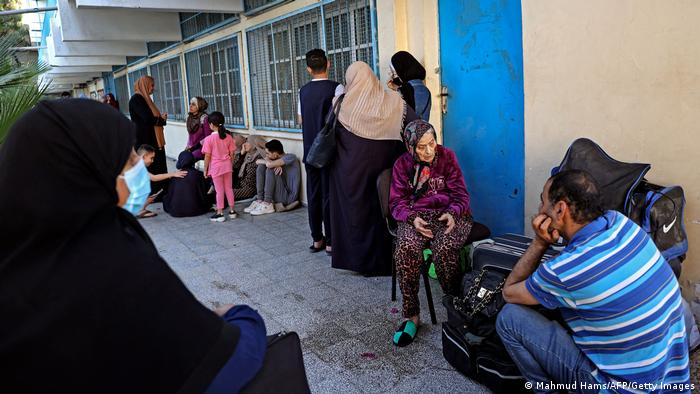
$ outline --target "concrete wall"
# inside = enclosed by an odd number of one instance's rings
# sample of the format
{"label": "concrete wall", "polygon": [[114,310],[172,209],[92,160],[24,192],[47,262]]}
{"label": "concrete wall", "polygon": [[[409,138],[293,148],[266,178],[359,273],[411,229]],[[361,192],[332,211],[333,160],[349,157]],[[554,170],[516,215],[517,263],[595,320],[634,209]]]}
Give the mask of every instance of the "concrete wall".
{"label": "concrete wall", "polygon": [[438,132],[440,140],[442,136],[442,116],[439,95],[440,91],[440,63],[438,13],[437,0],[377,0],[377,17],[380,65],[380,76],[383,82],[387,82],[390,74],[390,58],[396,52],[402,50],[410,52],[423,64],[427,71],[426,84],[432,95],[431,122]]}
{"label": "concrete wall", "polygon": [[522,2],[524,67],[526,171],[526,223],[537,208],[541,189],[551,167],[559,163],[567,147],[575,138],[585,136],[597,141],[610,155],[619,160],[648,162],[653,165],[648,177],[653,182],[663,184],[679,184],[684,187],[687,200],[685,223],[689,237],[690,251],[683,268],[682,284],[688,297],[688,280],[700,281],[700,254],[697,247],[700,241],[700,165],[698,129],[700,118],[700,48],[696,41],[700,33],[700,2],[689,0],[572,0],[564,2],[553,0],[539,0]]}

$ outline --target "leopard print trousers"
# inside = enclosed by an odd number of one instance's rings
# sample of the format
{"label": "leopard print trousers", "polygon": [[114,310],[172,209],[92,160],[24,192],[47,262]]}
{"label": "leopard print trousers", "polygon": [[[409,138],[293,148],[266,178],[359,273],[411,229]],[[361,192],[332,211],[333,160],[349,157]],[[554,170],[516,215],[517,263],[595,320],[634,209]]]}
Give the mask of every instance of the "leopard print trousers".
{"label": "leopard print trousers", "polygon": [[454,295],[459,291],[460,283],[459,251],[466,241],[473,225],[473,220],[470,216],[455,217],[455,226],[452,232],[445,234],[446,222],[438,221],[441,212],[427,211],[419,213],[419,217],[428,223],[427,229],[432,230],[434,239],[430,239],[417,232],[412,223],[401,222],[398,224],[396,244],[394,256],[402,296],[403,310],[403,317],[408,318],[419,315],[420,310],[418,296],[424,248],[428,247],[432,250],[435,269],[440,284],[444,293]]}

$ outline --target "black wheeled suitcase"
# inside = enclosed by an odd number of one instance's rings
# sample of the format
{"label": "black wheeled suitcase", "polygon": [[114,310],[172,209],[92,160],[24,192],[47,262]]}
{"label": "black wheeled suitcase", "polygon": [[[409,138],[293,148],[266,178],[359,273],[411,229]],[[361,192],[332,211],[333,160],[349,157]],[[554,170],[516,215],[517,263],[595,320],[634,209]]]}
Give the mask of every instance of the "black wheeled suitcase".
{"label": "black wheeled suitcase", "polygon": [[[503,270],[509,273],[527,249],[532,241],[532,238],[521,235],[508,233],[503,235],[476,242],[472,245],[471,254],[472,270],[480,270],[486,268],[491,268]],[[547,250],[543,256],[542,261],[549,260],[558,254],[564,247],[555,245]]]}
{"label": "black wheeled suitcase", "polygon": [[[525,380],[516,365],[511,359],[495,329],[496,316],[504,304],[501,293],[503,283],[517,262],[532,242],[531,238],[515,234],[506,234],[471,244],[471,271],[466,273],[462,281],[462,298],[449,296],[443,297],[443,304],[446,308],[448,320],[442,326],[443,356],[454,368],[469,377],[483,384],[496,393],[514,393],[529,392],[525,387]],[[549,248],[541,260],[547,260],[557,255],[559,248]],[[478,310],[478,312],[466,315],[465,312]],[[486,301],[482,308],[478,306],[481,301]]]}

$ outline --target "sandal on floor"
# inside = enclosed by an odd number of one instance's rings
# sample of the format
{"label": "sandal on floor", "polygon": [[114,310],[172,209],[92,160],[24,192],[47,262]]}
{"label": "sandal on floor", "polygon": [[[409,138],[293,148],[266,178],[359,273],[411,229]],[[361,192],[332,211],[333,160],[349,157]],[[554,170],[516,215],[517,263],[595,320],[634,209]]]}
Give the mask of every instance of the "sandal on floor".
{"label": "sandal on floor", "polygon": [[412,320],[406,320],[398,327],[394,335],[393,340],[394,345],[400,347],[404,347],[412,343],[414,339],[417,332],[417,327]]}
{"label": "sandal on floor", "polygon": [[143,211],[139,213],[136,217],[140,219],[147,218],[149,218],[157,216],[157,213],[155,213],[149,210],[143,210]]}

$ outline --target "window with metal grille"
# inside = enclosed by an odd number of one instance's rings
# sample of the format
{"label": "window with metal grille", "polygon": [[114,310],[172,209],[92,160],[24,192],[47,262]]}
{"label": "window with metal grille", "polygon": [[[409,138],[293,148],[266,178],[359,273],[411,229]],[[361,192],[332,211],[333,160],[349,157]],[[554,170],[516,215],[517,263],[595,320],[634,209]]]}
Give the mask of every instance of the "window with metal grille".
{"label": "window with metal grille", "polygon": [[146,58],[146,56],[127,56],[126,59],[128,65],[132,65]]}
{"label": "window with metal grille", "polygon": [[120,104],[120,111],[125,115],[129,115],[129,107],[128,103],[130,98],[128,84],[126,74],[120,77],[114,78],[115,90],[115,95]]}
{"label": "window with metal grille", "polygon": [[238,36],[185,53],[185,58],[188,88],[190,96],[201,96],[209,103],[208,111],[219,111],[223,113],[227,124],[243,126],[244,124],[242,88]]}
{"label": "window with metal grille", "polygon": [[155,89],[153,95],[154,102],[160,111],[168,113],[168,119],[179,120],[185,120],[184,96],[182,87],[180,57],[179,56],[168,60],[163,61],[151,66],[151,75],[154,79],[155,83]]}
{"label": "window with metal grille", "polygon": [[239,15],[234,13],[180,13],[180,22],[183,40],[190,38],[208,30],[222,25],[239,21],[240,19]]}
{"label": "window with metal grille", "polygon": [[134,89],[134,85],[137,80],[141,77],[147,75],[148,75],[148,67],[145,67],[138,70],[131,72],[128,73],[128,78],[129,88],[132,93],[133,93]]}
{"label": "window with metal grille", "polygon": [[245,15],[252,16],[261,13],[279,5],[286,3],[293,0],[244,0],[244,5]]}
{"label": "window with metal grille", "polygon": [[367,62],[374,70],[375,66],[370,0],[338,0],[324,6],[325,40],[325,49],[332,66],[329,75],[330,79],[344,83],[345,71],[352,62],[359,61]]}
{"label": "window with metal grille", "polygon": [[371,21],[371,0],[337,0],[282,20],[247,31],[252,104],[253,110],[253,122],[256,127],[291,129],[301,128],[296,122],[296,114],[299,88],[311,80],[306,70],[305,53],[314,48],[324,48],[332,64],[330,78],[343,83],[345,70],[352,62],[360,60],[368,63],[370,67],[375,68],[374,43],[374,34]]}
{"label": "window with metal grille", "polygon": [[147,51],[149,56],[157,53],[173,45],[179,43],[175,41],[167,41],[169,42],[162,41],[158,41],[160,42],[147,42]]}

